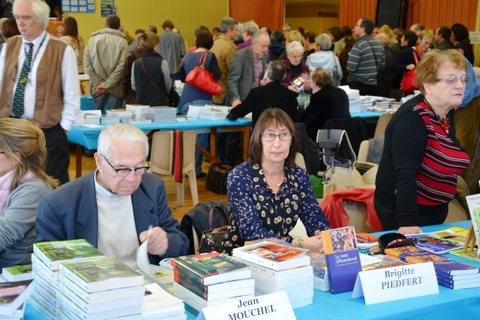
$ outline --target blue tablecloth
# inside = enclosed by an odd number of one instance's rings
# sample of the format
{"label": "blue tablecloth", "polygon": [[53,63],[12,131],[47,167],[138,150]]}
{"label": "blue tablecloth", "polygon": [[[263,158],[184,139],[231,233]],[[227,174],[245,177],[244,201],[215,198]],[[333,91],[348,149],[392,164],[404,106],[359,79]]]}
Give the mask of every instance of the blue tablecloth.
{"label": "blue tablecloth", "polygon": [[[383,319],[387,320],[400,319],[478,319],[480,315],[480,288],[475,288],[455,290],[440,286],[440,294],[425,296],[371,305],[365,305],[363,298],[351,299],[352,292],[337,294],[315,290],[313,304],[305,307],[294,310],[297,319],[320,319],[324,320],[333,319],[346,319],[350,320],[369,319]],[[470,221],[464,221],[422,228],[426,233],[455,226],[466,228],[470,227]],[[24,317],[25,320],[38,320],[45,319],[31,305],[27,304]],[[451,259],[480,267],[480,263],[478,263],[451,255],[448,255]],[[197,318],[191,308],[187,308],[187,319],[192,320]]]}
{"label": "blue tablecloth", "polygon": [[[137,127],[144,131],[159,130],[195,130],[213,128],[233,126],[250,126],[252,122],[251,119],[242,118],[232,121],[227,119],[213,120],[194,119],[190,120],[167,122],[157,122],[145,124],[138,124]],[[93,126],[75,125],[67,135],[68,141],[84,147],[89,150],[94,150],[97,148],[98,140],[98,136],[103,127],[104,126]]]}

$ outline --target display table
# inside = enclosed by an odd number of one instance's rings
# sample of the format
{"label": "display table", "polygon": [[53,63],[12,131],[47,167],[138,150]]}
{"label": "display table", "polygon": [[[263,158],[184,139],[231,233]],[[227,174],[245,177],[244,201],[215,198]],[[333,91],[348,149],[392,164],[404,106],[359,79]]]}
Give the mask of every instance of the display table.
{"label": "display table", "polygon": [[[174,130],[195,131],[200,133],[205,132],[210,132],[210,149],[209,153],[210,159],[215,162],[217,157],[216,152],[216,136],[217,132],[226,131],[237,131],[243,133],[243,159],[247,161],[248,155],[248,146],[250,138],[250,133],[251,119],[247,119],[243,118],[232,121],[227,119],[213,120],[194,119],[186,120],[183,117],[183,121],[167,122],[154,122],[146,124],[138,124],[137,127],[146,132],[157,130]],[[67,137],[68,141],[76,145],[76,177],[80,177],[82,174],[81,158],[82,154],[82,147],[88,150],[96,150],[98,142],[98,137],[101,131],[104,126],[97,125],[95,126],[76,125],[68,133]]]}
{"label": "display table", "polygon": [[[323,320],[334,319],[384,319],[388,320],[401,319],[478,319],[480,312],[480,288],[453,290],[439,285],[439,294],[418,297],[370,305],[365,305],[363,298],[351,299],[352,292],[337,294],[315,290],[313,304],[305,307],[294,310],[297,319],[315,319],[319,318]],[[455,226],[469,228],[471,221],[464,221],[422,228],[426,232],[430,232],[444,229]],[[40,320],[45,319],[37,310],[27,303],[24,316],[24,320]],[[447,255],[451,259],[480,267],[480,263],[460,258],[452,255]],[[192,308],[186,306],[187,320],[196,320],[196,315]]]}

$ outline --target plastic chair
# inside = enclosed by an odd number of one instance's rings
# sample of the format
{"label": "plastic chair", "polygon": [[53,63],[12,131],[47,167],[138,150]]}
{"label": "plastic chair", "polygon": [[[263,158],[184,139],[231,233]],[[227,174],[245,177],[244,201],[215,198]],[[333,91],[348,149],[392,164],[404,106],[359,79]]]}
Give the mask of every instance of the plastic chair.
{"label": "plastic chair", "polygon": [[377,122],[377,124],[375,128],[374,137],[386,136],[385,135],[385,131],[388,124],[392,118],[394,114],[392,113],[388,114],[382,114],[379,118]]}
{"label": "plastic chair", "polygon": [[[173,164],[174,136],[175,136],[174,131],[158,131],[153,134],[150,160],[151,172],[160,175],[172,175],[174,163]],[[189,181],[190,189],[194,206],[199,203],[197,182],[195,168],[195,153],[196,133],[193,131],[185,131],[183,134],[183,163],[182,174],[187,176]],[[181,183],[176,182],[177,196],[177,201],[178,205],[184,205],[184,189],[183,178]]]}

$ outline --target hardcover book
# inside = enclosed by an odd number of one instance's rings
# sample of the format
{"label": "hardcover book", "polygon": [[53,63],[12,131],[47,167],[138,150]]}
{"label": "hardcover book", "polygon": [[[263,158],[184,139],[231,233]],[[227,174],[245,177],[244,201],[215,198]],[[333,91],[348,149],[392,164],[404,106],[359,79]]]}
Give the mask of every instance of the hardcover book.
{"label": "hardcover book", "polygon": [[29,265],[21,265],[9,267],[6,267],[2,269],[2,276],[8,281],[20,281],[29,280],[33,279],[32,268],[32,264],[27,264]]}
{"label": "hardcover book", "polygon": [[33,245],[33,252],[40,260],[52,270],[58,270],[58,262],[63,260],[93,257],[99,257],[104,255],[100,251],[87,241],[84,239],[75,239],[73,240],[56,241],[42,242],[38,242]]}
{"label": "hardcover book", "polygon": [[144,281],[143,276],[138,273],[117,258],[109,256],[105,257],[69,260],[60,262],[60,277],[65,277],[74,282],[83,290],[90,292],[94,292],[134,286],[142,286]]}
{"label": "hardcover book", "polygon": [[32,284],[32,280],[27,280],[25,281],[21,281],[0,283],[0,315],[9,316],[14,315],[17,310],[28,298],[31,294],[33,290],[34,285]]}
{"label": "hardcover book", "polygon": [[326,261],[329,275],[330,287],[330,291],[333,293],[338,293],[352,291],[353,289],[358,272],[362,270],[361,262],[357,245],[354,227],[352,225],[351,226],[346,227],[321,231],[321,235],[323,242]]}
{"label": "hardcover book", "polygon": [[310,265],[310,257],[305,254],[307,250],[270,241],[263,241],[249,245],[247,245],[242,247],[234,248],[232,253],[233,257],[237,257],[242,259],[277,271],[308,265]]}
{"label": "hardcover book", "polygon": [[174,280],[179,283],[179,272],[189,275],[191,278],[204,285],[209,285],[217,283],[241,279],[251,278],[251,272],[247,265],[229,256],[221,254],[217,252],[212,252],[203,254],[183,256],[171,259],[171,263],[174,269]]}

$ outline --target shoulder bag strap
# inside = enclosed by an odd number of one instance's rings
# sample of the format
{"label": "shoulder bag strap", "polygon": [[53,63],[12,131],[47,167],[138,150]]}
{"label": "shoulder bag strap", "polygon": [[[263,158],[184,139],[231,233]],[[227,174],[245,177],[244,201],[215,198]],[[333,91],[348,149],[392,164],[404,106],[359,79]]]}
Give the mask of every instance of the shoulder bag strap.
{"label": "shoulder bag strap", "polygon": [[370,47],[371,50],[374,56],[375,66],[376,64],[377,73],[379,73],[379,70],[376,58],[376,55],[373,49],[373,48],[368,40],[366,40],[366,41]]}
{"label": "shoulder bag strap", "polygon": [[209,51],[205,51],[205,53],[204,51],[201,57],[198,65],[203,69],[205,69],[205,63],[207,58],[208,52]]}
{"label": "shoulder bag strap", "polygon": [[143,58],[140,58],[139,61],[142,68],[142,69],[146,75],[149,81],[156,90],[161,92],[160,88],[157,86],[155,82],[151,79],[150,75],[145,66],[143,60]]}

